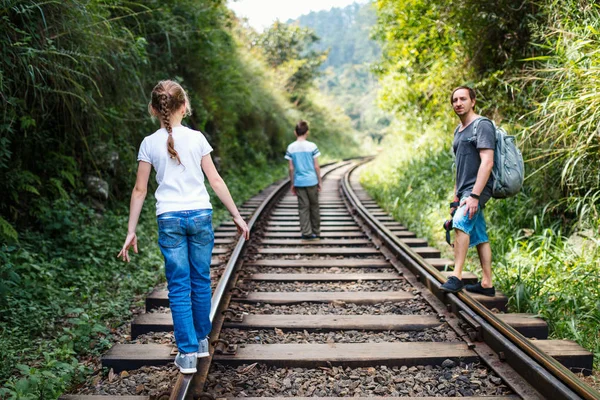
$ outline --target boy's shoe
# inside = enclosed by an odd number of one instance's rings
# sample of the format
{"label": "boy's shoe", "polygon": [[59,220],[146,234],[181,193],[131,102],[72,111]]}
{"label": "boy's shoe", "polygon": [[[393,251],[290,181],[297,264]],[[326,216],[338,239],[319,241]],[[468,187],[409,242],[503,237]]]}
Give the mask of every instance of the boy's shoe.
{"label": "boy's shoe", "polygon": [[450,276],[446,282],[442,285],[441,284],[440,290],[451,293],[456,293],[462,290],[464,286],[464,285],[463,281],[454,276]]}
{"label": "boy's shoe", "polygon": [[495,288],[493,287],[489,288],[485,288],[481,286],[481,282],[478,282],[474,284],[469,284],[465,285],[465,288],[468,292],[481,294],[486,296],[493,297],[495,296]]}
{"label": "boy's shoe", "polygon": [[210,350],[208,338],[206,338],[199,342],[199,349],[197,354],[197,358],[200,358],[207,357],[211,354],[209,352]]}
{"label": "boy's shoe", "polygon": [[313,234],[307,235],[302,234],[301,238],[304,240],[313,240],[318,238],[319,237]]}
{"label": "boy's shoe", "polygon": [[197,372],[197,353],[188,353],[184,354],[182,353],[178,353],[174,361],[175,365],[179,368],[181,373],[186,374],[192,374]]}
{"label": "boy's shoe", "polygon": [[320,239],[320,235],[318,234],[313,233],[311,236],[313,239],[318,239],[316,240]]}

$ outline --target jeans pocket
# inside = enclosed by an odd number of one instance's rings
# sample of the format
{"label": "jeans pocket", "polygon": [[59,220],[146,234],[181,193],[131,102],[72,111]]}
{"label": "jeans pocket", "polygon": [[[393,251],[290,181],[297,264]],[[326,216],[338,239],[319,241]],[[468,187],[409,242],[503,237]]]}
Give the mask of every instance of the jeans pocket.
{"label": "jeans pocket", "polygon": [[189,236],[189,240],[195,243],[203,245],[210,244],[214,239],[214,234],[212,226],[212,214],[207,214],[203,215],[192,217],[192,219],[195,229],[194,235]]}
{"label": "jeans pocket", "polygon": [[182,242],[184,238],[184,233],[181,227],[180,219],[171,218],[169,219],[158,219],[158,232],[159,230],[158,241],[159,245],[163,247],[170,248],[179,246]]}

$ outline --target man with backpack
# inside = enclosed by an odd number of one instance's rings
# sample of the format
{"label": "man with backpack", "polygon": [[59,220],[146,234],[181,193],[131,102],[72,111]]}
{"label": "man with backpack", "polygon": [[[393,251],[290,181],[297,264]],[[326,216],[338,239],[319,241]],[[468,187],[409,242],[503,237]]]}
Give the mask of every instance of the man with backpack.
{"label": "man with backpack", "polygon": [[[492,272],[491,268],[492,256],[491,248],[487,234],[483,210],[487,201],[492,197],[493,183],[492,170],[494,166],[494,152],[496,148],[496,128],[490,120],[475,113],[475,91],[466,85],[455,89],[451,95],[451,104],[461,123],[455,131],[454,135],[453,148],[456,159],[455,197],[450,210],[453,215],[452,226],[455,232],[454,254],[455,264],[452,276],[441,287],[442,291],[454,293],[461,291],[464,287],[467,291],[495,297],[495,289],[492,283]],[[474,284],[464,285],[462,278],[462,272],[468,249],[476,245],[482,269],[482,280]]]}

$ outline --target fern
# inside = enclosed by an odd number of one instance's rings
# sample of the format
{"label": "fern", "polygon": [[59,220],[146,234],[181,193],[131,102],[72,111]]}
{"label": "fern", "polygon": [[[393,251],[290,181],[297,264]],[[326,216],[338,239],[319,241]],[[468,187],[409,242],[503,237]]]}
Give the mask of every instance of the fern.
{"label": "fern", "polygon": [[18,241],[18,236],[19,236],[16,230],[15,229],[10,223],[0,216],[0,242]]}

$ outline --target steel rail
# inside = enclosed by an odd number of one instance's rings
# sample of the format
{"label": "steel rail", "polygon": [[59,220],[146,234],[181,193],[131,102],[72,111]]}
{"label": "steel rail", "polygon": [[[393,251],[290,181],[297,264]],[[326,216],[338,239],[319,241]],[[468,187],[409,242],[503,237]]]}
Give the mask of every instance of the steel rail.
{"label": "steel rail", "polygon": [[[213,322],[224,298],[231,278],[236,268],[241,255],[242,255],[248,242],[241,235],[237,241],[236,245],[232,252],[211,298],[211,308],[209,317],[211,322]],[[274,202],[288,189],[290,182],[290,178],[285,178],[265,199],[255,210],[247,224],[251,233],[255,229],[257,221],[262,215],[264,211],[269,209]],[[171,395],[169,400],[184,400],[188,394],[189,390],[193,385],[194,378],[195,374],[179,374]],[[350,160],[341,161],[343,162],[326,164],[321,167],[325,169],[322,173],[323,176],[350,163]]]}
{"label": "steel rail", "polygon": [[342,191],[356,211],[372,228],[380,238],[413,273],[441,300],[445,303],[449,300],[453,303],[455,309],[464,311],[481,326],[484,341],[497,352],[504,352],[505,361],[530,381],[533,387],[549,398],[556,399],[573,399],[600,400],[600,394],[592,388],[577,378],[571,371],[539,349],[513,328],[500,320],[483,305],[466,293],[448,294],[441,291],[440,286],[447,279],[438,270],[429,264],[418,254],[403,242],[365,208],[352,188],[350,182],[350,175],[367,160],[356,164],[345,175],[342,181]]}

